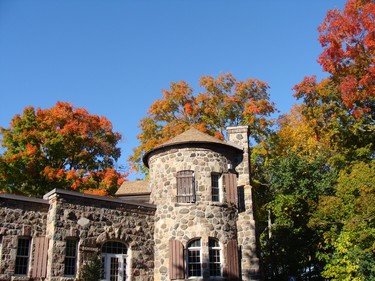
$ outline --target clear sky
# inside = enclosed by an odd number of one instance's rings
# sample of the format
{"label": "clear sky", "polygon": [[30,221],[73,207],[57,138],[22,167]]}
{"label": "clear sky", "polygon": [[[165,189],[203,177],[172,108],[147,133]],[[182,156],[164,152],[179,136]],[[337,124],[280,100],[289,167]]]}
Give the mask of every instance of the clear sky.
{"label": "clear sky", "polygon": [[138,145],[136,135],[140,132],[138,125],[152,103],[162,96],[161,89],[168,89],[170,82],[184,80],[196,89],[200,75],[217,75],[230,71],[239,80],[256,78],[269,83],[271,98],[281,112],[288,112],[295,100],[291,88],[302,80],[304,76],[315,74],[322,77],[321,67],[315,62],[322,49],[317,40],[318,35],[317,28],[324,18],[328,9],[336,8],[340,9],[346,4],[344,0],[149,0],[0,0],[0,126],[9,127],[9,120],[27,106],[46,108],[54,106],[57,101],[67,101],[78,107],[85,107],[91,114],[104,115],[113,123],[114,129],[124,135],[121,144],[122,156],[118,164],[125,165],[132,148]]}

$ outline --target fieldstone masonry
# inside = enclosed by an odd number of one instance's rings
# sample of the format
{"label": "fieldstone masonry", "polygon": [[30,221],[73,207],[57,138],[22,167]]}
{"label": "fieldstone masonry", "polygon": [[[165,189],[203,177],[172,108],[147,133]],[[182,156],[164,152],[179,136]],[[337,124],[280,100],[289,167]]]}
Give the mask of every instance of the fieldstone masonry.
{"label": "fieldstone masonry", "polygon": [[[17,281],[36,280],[64,281],[77,280],[78,275],[74,278],[64,277],[64,263],[67,239],[74,239],[78,242],[77,253],[77,265],[78,271],[90,257],[100,253],[102,245],[108,241],[116,241],[124,243],[128,248],[127,260],[128,264],[127,280],[146,281],[166,281],[171,279],[169,266],[171,257],[170,240],[178,240],[186,250],[188,243],[194,239],[201,239],[202,277],[193,280],[210,280],[208,240],[213,238],[220,242],[221,252],[222,280],[231,280],[229,268],[233,268],[232,258],[225,249],[234,243],[238,245],[242,280],[259,280],[259,269],[256,245],[250,178],[248,126],[227,128],[228,143],[216,139],[194,130],[179,136],[147,153],[143,159],[149,169],[150,203],[142,203],[82,194],[75,192],[55,189],[45,195],[43,199],[30,198],[4,194],[0,194],[0,280],[13,280]],[[196,200],[190,203],[177,202],[177,173],[181,171],[193,171]],[[17,249],[17,242],[20,237],[30,237],[31,246],[28,274],[24,276],[15,276],[14,272]],[[44,237],[47,259],[45,277],[35,277],[34,256],[40,237]],[[227,198],[228,188],[223,179],[223,175],[237,173],[240,204],[235,204]],[[213,203],[211,181],[213,174],[220,175],[220,200]]]}
{"label": "fieldstone masonry", "polygon": [[[238,236],[236,223],[237,215],[237,209],[233,206],[229,206],[225,201],[214,203],[211,199],[211,173],[222,173],[227,170],[227,165],[236,159],[224,150],[209,149],[204,144],[201,148],[194,147],[183,147],[173,148],[162,153],[156,153],[149,157],[150,168],[151,202],[157,206],[155,217],[155,273],[154,278],[161,281],[170,280],[168,273],[169,255],[168,243],[170,239],[177,239],[185,245],[194,238],[201,238],[203,261],[208,259],[208,237],[216,238],[225,246],[229,239],[234,239]],[[177,203],[176,171],[193,170],[195,177],[197,202],[193,203]],[[203,266],[203,278],[208,275],[207,261]],[[226,267],[225,260],[223,266]]]}
{"label": "fieldstone masonry", "polygon": [[[128,270],[129,280],[136,280],[149,281],[153,280],[154,256],[153,252],[154,244],[153,234],[154,230],[154,218],[155,206],[148,204],[136,204],[118,199],[113,199],[97,196],[86,195],[75,192],[60,190],[54,190],[44,196],[44,200],[40,199],[31,199],[21,196],[1,195],[0,200],[0,225],[2,241],[0,267],[0,280],[31,280],[33,260],[35,248],[35,237],[45,236],[49,239],[47,273],[46,280],[72,280],[76,278],[64,277],[64,263],[66,243],[66,238],[75,238],[78,242],[78,264],[82,265],[92,256],[100,253],[101,245],[107,241],[117,241],[122,242],[128,246],[128,254],[130,262]],[[30,237],[32,242],[29,274],[25,276],[14,276],[14,266],[17,249],[17,242],[19,237]]]}
{"label": "fieldstone masonry", "polygon": [[[30,238],[35,237],[45,236],[46,232],[46,221],[49,205],[44,200],[32,198],[22,198],[18,196],[9,195],[7,198],[0,198],[0,217],[1,221],[0,226],[1,251],[0,264],[0,280],[10,280],[12,275],[12,280],[24,280],[24,278],[14,276],[15,265],[15,261],[17,250],[18,237]],[[29,264],[33,265],[33,259],[31,259]],[[30,271],[34,270],[31,266]]]}
{"label": "fieldstone masonry", "polygon": [[238,182],[239,188],[243,197],[242,199],[244,204],[241,207],[241,211],[238,216],[237,224],[238,232],[238,242],[242,249],[241,270],[242,268],[242,280],[256,280],[260,279],[259,259],[257,255],[257,251],[256,236],[254,214],[253,216],[252,192],[250,184],[250,174],[249,139],[249,128],[246,126],[241,126],[237,127],[231,127],[227,128],[227,133],[229,141],[239,145],[244,148],[244,154],[242,162],[236,167],[236,170],[239,174],[239,180]]}

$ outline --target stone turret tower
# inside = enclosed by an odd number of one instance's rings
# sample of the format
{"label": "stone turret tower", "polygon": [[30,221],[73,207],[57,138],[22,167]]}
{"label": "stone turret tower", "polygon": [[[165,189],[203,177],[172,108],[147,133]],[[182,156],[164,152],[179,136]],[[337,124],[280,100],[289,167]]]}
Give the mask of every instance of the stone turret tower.
{"label": "stone turret tower", "polygon": [[[252,198],[249,182],[249,176],[247,130],[242,127],[237,129],[229,127],[228,134],[231,142],[224,142],[203,133],[195,129],[191,129],[148,152],[144,157],[144,163],[149,169],[151,196],[151,202],[157,206],[155,217],[155,230],[154,234],[155,248],[154,280],[182,280],[194,278],[198,280],[209,280],[217,278],[224,280],[239,280],[241,276],[245,280],[257,280],[252,278],[257,274],[255,247],[254,222],[251,203],[246,201]],[[246,206],[244,214],[238,213],[238,185],[244,189]]]}

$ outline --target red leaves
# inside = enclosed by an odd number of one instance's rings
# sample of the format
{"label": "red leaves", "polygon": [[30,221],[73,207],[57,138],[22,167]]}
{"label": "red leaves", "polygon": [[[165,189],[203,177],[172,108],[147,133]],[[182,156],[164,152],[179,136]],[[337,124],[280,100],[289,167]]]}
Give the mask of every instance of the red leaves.
{"label": "red leaves", "polygon": [[113,165],[120,155],[120,150],[116,146],[121,137],[119,133],[112,131],[112,124],[104,117],[89,114],[87,110],[82,108],[74,108],[70,103],[58,102],[53,108],[35,110],[31,107],[25,108],[22,116],[17,115],[13,118],[10,129],[4,129],[3,145],[6,150],[1,160],[5,163],[4,170],[0,170],[0,177],[5,176],[6,183],[19,186],[23,193],[33,195],[42,195],[55,187],[78,190],[93,189],[97,188],[106,189],[109,194],[114,193],[125,176],[114,170]]}
{"label": "red leaves", "polygon": [[245,81],[237,81],[231,73],[225,73],[215,78],[211,76],[201,76],[198,86],[202,87],[201,92],[194,94],[194,90],[184,81],[176,82],[170,84],[170,89],[166,90],[162,90],[164,96],[152,104],[148,112],[148,116],[141,120],[140,127],[142,131],[138,138],[142,144],[134,150],[134,155],[129,158],[135,169],[142,170],[142,164],[141,158],[145,152],[183,132],[191,127],[194,127],[203,132],[208,133],[220,139],[224,139],[224,131],[226,127],[231,125],[246,124],[252,127],[253,136],[257,141],[263,138],[267,135],[269,127],[272,123],[267,117],[276,110],[274,104],[269,101],[268,88],[267,83],[254,79],[248,79]]}
{"label": "red leaves", "polygon": [[324,49],[318,61],[322,66],[325,71],[331,73],[333,79],[338,85],[338,89],[346,106],[353,110],[353,113],[359,117],[364,113],[369,111],[370,107],[366,106],[369,102],[373,102],[375,95],[375,10],[375,2],[368,0],[349,0],[342,12],[338,10],[332,10],[328,12],[325,20],[319,28],[320,35],[319,40]]}

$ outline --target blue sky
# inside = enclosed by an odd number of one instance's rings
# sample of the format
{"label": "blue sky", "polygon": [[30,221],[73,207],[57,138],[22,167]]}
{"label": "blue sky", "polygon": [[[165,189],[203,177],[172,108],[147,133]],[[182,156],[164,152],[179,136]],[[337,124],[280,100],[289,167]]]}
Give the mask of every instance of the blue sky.
{"label": "blue sky", "polygon": [[122,156],[118,164],[126,166],[126,160],[138,143],[136,136],[140,132],[138,125],[152,103],[162,95],[160,90],[168,88],[170,82],[184,80],[197,89],[199,77],[203,75],[217,75],[230,71],[238,80],[256,78],[269,83],[271,98],[281,112],[288,112],[295,100],[291,88],[307,75],[317,74],[319,78],[324,75],[316,61],[318,55],[322,50],[317,40],[317,27],[323,20],[328,9],[336,8],[341,9],[346,2],[341,0],[176,0],[0,0],[0,126],[7,127],[12,117],[28,106],[47,108],[54,106],[57,101],[71,102],[75,107],[85,107],[90,113],[105,116],[113,123],[114,129],[124,135],[121,142]]}

